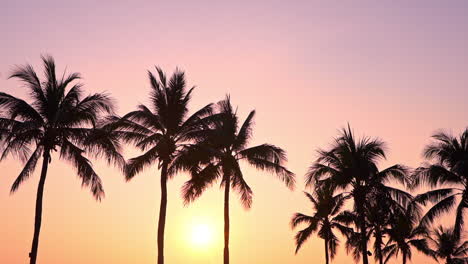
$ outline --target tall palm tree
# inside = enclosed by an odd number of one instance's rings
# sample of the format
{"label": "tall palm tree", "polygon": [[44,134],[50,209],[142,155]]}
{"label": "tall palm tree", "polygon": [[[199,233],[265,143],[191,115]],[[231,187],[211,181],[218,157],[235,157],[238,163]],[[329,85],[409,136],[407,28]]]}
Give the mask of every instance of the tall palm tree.
{"label": "tall palm tree", "polygon": [[[424,158],[431,160],[435,160],[435,163],[422,166],[416,169],[414,175],[414,185],[418,186],[424,182],[434,188],[442,185],[444,188],[432,190],[420,196],[420,200],[424,204],[428,202],[436,203],[426,214],[422,220],[423,224],[427,225],[433,222],[435,218],[442,214],[451,210],[456,206],[456,211],[454,232],[455,236],[460,236],[463,229],[464,221],[463,216],[464,212],[468,206],[468,128],[457,138],[445,132],[439,132],[431,137],[435,140],[424,149]],[[459,201],[457,206],[457,196]]]}
{"label": "tall palm tree", "polygon": [[429,248],[427,243],[428,231],[424,226],[420,226],[418,221],[421,215],[421,210],[416,203],[411,203],[405,210],[392,214],[392,219],[388,228],[386,228],[385,232],[389,237],[384,249],[383,248],[383,253],[386,257],[385,262],[386,263],[393,257],[397,257],[400,252],[402,256],[402,263],[406,264],[408,260],[411,260],[412,254],[412,247],[427,255],[433,257],[433,255]]}
{"label": "tall palm tree", "polygon": [[166,75],[160,68],[156,66],[157,76],[148,71],[151,88],[150,96],[151,102],[150,107],[140,104],[135,111],[129,113],[117,120],[111,120],[109,125],[115,133],[119,134],[123,140],[134,143],[134,145],[144,151],[144,154],[129,160],[125,169],[126,181],[130,180],[147,166],[157,163],[161,173],[160,178],[161,198],[158,225],[157,241],[158,247],[158,264],[164,264],[164,235],[166,219],[167,201],[167,182],[175,173],[169,170],[174,158],[178,156],[182,147],[191,141],[192,134],[196,134],[203,130],[200,120],[211,113],[211,103],[189,116],[188,106],[194,87],[187,91],[184,72],[176,70],[168,81]]}
{"label": "tall palm tree", "polygon": [[[295,181],[294,174],[285,168],[283,164],[286,160],[286,153],[280,148],[270,144],[264,144],[252,147],[247,147],[252,135],[252,128],[255,111],[250,112],[243,124],[239,127],[237,113],[233,110],[229,96],[217,104],[218,112],[204,122],[209,128],[208,132],[198,138],[197,145],[186,148],[185,155],[180,156],[174,167],[175,171],[182,168],[190,171],[191,179],[184,184],[183,191],[184,201],[188,203],[193,201],[202,194],[204,190],[213,184],[216,180],[221,178],[221,184],[224,188],[224,264],[229,264],[229,232],[230,228],[229,207],[229,197],[231,188],[239,192],[241,202],[245,208],[251,208],[253,192],[245,180],[240,164],[242,159],[257,169],[266,171],[276,174],[291,190],[294,186]],[[194,162],[199,163],[193,167]]]}
{"label": "tall palm tree", "polygon": [[105,156],[109,162],[113,162],[123,168],[125,161],[119,153],[120,147],[116,137],[107,130],[96,126],[103,115],[113,113],[113,103],[107,94],[98,93],[83,97],[82,85],[75,82],[80,79],[79,73],[72,73],[57,80],[54,59],[49,56],[42,56],[45,70],[45,80],[41,82],[32,66],[28,65],[17,68],[9,78],[16,78],[23,82],[28,90],[32,100],[30,103],[6,93],[0,92],[0,107],[3,111],[0,123],[2,130],[6,132],[4,136],[2,159],[10,154],[15,155],[26,162],[24,167],[11,187],[11,193],[15,192],[23,182],[31,176],[42,155],[42,168],[36,198],[34,235],[30,255],[30,263],[36,263],[42,218],[43,193],[49,164],[52,160],[52,153],[59,151],[59,157],[70,162],[76,168],[78,176],[82,179],[82,186],[89,187],[94,197],[99,200],[104,196],[104,192],[101,180],[94,170],[91,163],[83,154],[89,154],[97,156]]}
{"label": "tall palm tree", "polygon": [[313,194],[305,192],[305,194],[312,203],[313,209],[315,213],[311,216],[300,213],[294,214],[291,223],[292,229],[303,223],[307,224],[306,228],[298,232],[295,237],[296,241],[296,253],[297,253],[306,240],[314,233],[318,230],[318,236],[324,240],[325,246],[325,254],[326,264],[333,259],[336,253],[339,241],[333,231],[335,228],[341,231],[342,233],[347,234],[348,228],[342,225],[340,221],[340,212],[345,202],[345,198],[343,194],[334,195],[334,191],[333,188],[323,187],[315,190]]}
{"label": "tall palm tree", "polygon": [[447,229],[440,226],[433,233],[433,237],[429,238],[430,243],[433,247],[432,250],[434,254],[437,258],[444,259],[446,260],[446,264],[463,264],[468,263],[468,241],[461,242],[460,238],[454,233],[453,229]]}
{"label": "tall palm tree", "polygon": [[[336,138],[330,150],[318,150],[319,157],[310,168],[306,176],[306,185],[309,186],[316,182],[320,184],[328,183],[339,189],[343,190],[346,195],[353,199],[354,211],[356,214],[357,218],[355,223],[360,235],[358,240],[354,239],[357,245],[364,264],[368,264],[368,224],[366,218],[366,209],[369,205],[368,201],[371,195],[376,192],[381,193],[385,193],[400,203],[410,200],[412,196],[405,192],[395,188],[385,185],[389,180],[395,180],[405,185],[407,181],[405,166],[399,165],[395,165],[381,171],[377,168],[377,162],[385,158],[385,144],[381,140],[365,137],[359,140],[356,140],[349,125],[347,129],[343,129],[340,136]],[[356,254],[355,257],[360,258]]]}

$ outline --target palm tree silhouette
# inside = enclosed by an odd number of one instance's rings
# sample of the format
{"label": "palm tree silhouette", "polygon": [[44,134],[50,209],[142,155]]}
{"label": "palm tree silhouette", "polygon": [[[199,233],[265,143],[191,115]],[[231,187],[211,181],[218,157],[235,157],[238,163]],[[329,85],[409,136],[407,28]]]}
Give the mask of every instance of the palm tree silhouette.
{"label": "palm tree silhouette", "polygon": [[446,260],[446,264],[463,264],[468,263],[468,241],[465,241],[462,243],[459,236],[455,234],[453,229],[446,229],[441,226],[433,231],[433,236],[429,238],[430,245],[432,245],[432,251],[434,255],[438,258]]}
{"label": "palm tree silhouette", "polygon": [[334,195],[334,190],[328,186],[323,186],[315,190],[313,194],[304,192],[307,197],[312,203],[313,209],[315,213],[311,216],[300,213],[296,213],[291,220],[291,226],[294,228],[303,223],[307,224],[306,228],[298,232],[295,237],[296,243],[296,253],[310,236],[318,230],[318,236],[324,240],[325,246],[325,254],[326,264],[333,259],[336,253],[339,242],[339,240],[333,232],[334,227],[339,230],[344,234],[347,234],[350,230],[340,222],[340,212],[344,204],[346,199],[343,194]]}
{"label": "palm tree silhouette", "polygon": [[319,157],[310,168],[306,176],[306,185],[309,186],[316,182],[319,184],[329,184],[344,191],[347,196],[353,199],[354,210],[357,218],[354,222],[360,235],[359,239],[352,235],[352,240],[350,244],[358,247],[359,251],[354,253],[357,260],[361,255],[364,264],[369,264],[368,257],[370,253],[368,250],[368,224],[366,218],[366,209],[370,197],[374,192],[385,193],[387,196],[392,197],[401,203],[412,198],[410,194],[395,188],[384,185],[387,181],[393,179],[405,185],[407,181],[405,166],[399,165],[395,165],[381,171],[377,168],[377,162],[385,157],[385,144],[381,140],[365,137],[359,140],[356,140],[349,125],[347,129],[343,129],[340,136],[336,138],[330,150],[318,150]]}
{"label": "palm tree silhouette", "polygon": [[406,264],[408,260],[411,260],[413,247],[426,255],[434,257],[433,253],[430,250],[427,243],[428,231],[424,226],[420,226],[418,221],[421,215],[421,208],[415,203],[410,203],[405,210],[394,213],[391,217],[392,219],[389,226],[385,231],[389,238],[383,250],[383,253],[386,257],[385,262],[386,263],[393,257],[397,257],[400,252],[402,256],[402,263]]}
{"label": "palm tree silhouette", "polygon": [[145,152],[145,153],[128,161],[125,171],[126,181],[130,180],[147,166],[156,163],[161,171],[160,181],[161,193],[157,240],[158,246],[158,264],[164,264],[164,238],[167,204],[167,180],[175,174],[175,170],[170,170],[171,163],[179,154],[182,147],[192,140],[192,134],[200,133],[203,129],[200,120],[211,113],[211,104],[207,105],[188,117],[188,106],[194,86],[187,91],[184,72],[176,70],[168,81],[165,74],[159,67],[156,67],[157,76],[148,71],[151,88],[150,96],[151,102],[150,107],[140,104],[136,110],[129,113],[119,119],[115,118],[109,122],[112,130],[119,134],[124,141],[130,142]]}
{"label": "palm tree silhouette", "polygon": [[383,252],[384,244],[385,230],[391,222],[393,213],[399,210],[400,205],[396,203],[391,199],[389,199],[383,195],[376,195],[370,199],[369,204],[366,209],[366,218],[368,222],[369,233],[371,233],[374,237],[374,242],[373,246],[374,250],[374,257],[376,261],[380,264],[384,264],[384,256]]}
{"label": "palm tree silhouette", "polygon": [[443,131],[432,136],[435,141],[427,146],[424,151],[424,157],[427,159],[435,159],[436,163],[423,166],[416,169],[414,175],[414,186],[418,186],[422,183],[427,183],[432,187],[437,187],[441,185],[449,185],[445,188],[429,191],[419,196],[419,201],[424,204],[435,201],[435,205],[426,213],[422,220],[422,224],[427,225],[433,222],[435,218],[455,207],[457,200],[457,196],[461,198],[456,210],[456,217],[454,231],[455,236],[460,236],[464,223],[463,215],[465,210],[468,206],[468,128],[457,138]]}
{"label": "palm tree silhouette", "polygon": [[[40,157],[42,156],[42,168],[36,198],[34,233],[30,255],[30,263],[36,263],[42,218],[43,193],[49,164],[52,160],[52,153],[58,151],[61,159],[69,161],[76,169],[83,186],[89,187],[94,197],[99,201],[104,196],[104,192],[101,180],[94,170],[90,161],[83,154],[106,157],[108,161],[116,164],[123,168],[125,161],[119,153],[120,147],[115,137],[108,130],[97,127],[102,116],[113,112],[113,103],[107,94],[98,93],[83,97],[82,84],[74,82],[80,79],[80,75],[76,72],[57,80],[54,59],[49,56],[42,56],[45,70],[45,81],[41,82],[32,66],[28,65],[16,68],[10,77],[19,79],[26,86],[32,99],[31,103],[0,91],[0,106],[3,111],[0,125],[4,135],[2,159],[11,154],[20,158],[26,162],[24,167],[11,187],[11,193],[15,192],[23,181],[27,180],[32,174]],[[33,149],[32,154],[29,149]]]}
{"label": "palm tree silhouette", "polygon": [[[186,148],[185,154],[180,156],[175,163],[174,170],[183,168],[190,171],[191,179],[184,184],[182,192],[186,203],[192,202],[202,194],[204,190],[213,184],[217,179],[221,178],[221,184],[224,188],[224,264],[229,264],[229,232],[230,228],[229,209],[229,196],[231,188],[239,192],[242,204],[247,209],[251,207],[253,192],[245,180],[239,162],[244,160],[257,169],[266,171],[276,174],[291,190],[295,184],[294,174],[285,168],[283,164],[286,160],[286,154],[282,149],[270,144],[264,144],[247,148],[248,143],[252,136],[252,128],[255,111],[251,112],[239,129],[237,113],[233,110],[229,96],[217,104],[217,113],[205,120],[205,124],[209,127],[209,131],[197,139],[198,144]],[[199,165],[193,166],[195,161]]]}

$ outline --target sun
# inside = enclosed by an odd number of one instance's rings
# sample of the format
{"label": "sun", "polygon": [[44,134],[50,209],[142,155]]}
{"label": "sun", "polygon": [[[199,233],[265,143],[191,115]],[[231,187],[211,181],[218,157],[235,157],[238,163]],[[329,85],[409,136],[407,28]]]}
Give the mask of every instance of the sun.
{"label": "sun", "polygon": [[208,246],[212,241],[213,239],[213,233],[212,229],[209,225],[205,224],[198,224],[192,227],[191,241],[194,245],[202,247]]}

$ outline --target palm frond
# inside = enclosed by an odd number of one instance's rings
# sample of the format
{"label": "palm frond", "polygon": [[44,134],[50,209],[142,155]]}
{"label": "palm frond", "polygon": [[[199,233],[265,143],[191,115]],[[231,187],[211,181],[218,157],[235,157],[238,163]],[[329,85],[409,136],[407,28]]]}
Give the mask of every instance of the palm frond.
{"label": "palm frond", "polygon": [[279,178],[280,180],[284,182],[289,189],[293,190],[295,186],[295,177],[294,173],[293,173],[284,167],[274,162],[267,160],[259,158],[258,158],[251,157],[247,158],[248,163],[253,166],[257,169],[263,170],[276,174]]}
{"label": "palm frond", "polygon": [[233,149],[238,150],[244,149],[244,147],[248,144],[250,137],[251,139],[252,133],[253,119],[255,115],[255,110],[251,111],[246,119],[240,128],[237,135],[235,143],[233,145]]}
{"label": "palm frond", "polygon": [[295,252],[297,255],[297,253],[300,249],[304,243],[311,235],[316,229],[316,225],[310,224],[312,225],[310,225],[304,229],[299,231],[296,235],[295,238],[296,244],[296,248]]}
{"label": "palm frond", "polygon": [[435,218],[436,218],[441,215],[450,211],[454,206],[456,201],[454,195],[452,195],[445,198],[433,206],[432,208],[428,210],[421,220],[421,224],[422,226],[426,226],[433,222]]}
{"label": "palm frond", "polygon": [[32,154],[29,159],[26,163],[19,175],[14,182],[10,190],[10,193],[15,193],[21,184],[21,183],[28,179],[34,171],[38,160],[42,154],[43,150],[42,146],[38,146],[34,152]]}
{"label": "palm frond", "polygon": [[427,206],[428,202],[434,203],[438,202],[443,199],[450,195],[454,195],[453,194],[455,190],[452,188],[446,188],[442,189],[433,190],[417,195],[415,198],[415,202],[417,202],[425,206],[426,204]]}
{"label": "palm frond", "polygon": [[159,145],[156,145],[147,151],[143,154],[134,158],[131,158],[127,163],[125,170],[125,179],[128,181],[132,179],[135,175],[142,171],[145,167],[150,165],[156,161],[159,156]]}
{"label": "palm frond", "polygon": [[251,208],[253,196],[253,193],[250,187],[244,179],[243,174],[240,168],[238,163],[236,162],[234,167],[234,171],[232,179],[232,188],[233,188],[239,192],[240,196],[241,204],[242,204],[244,208],[249,209]]}
{"label": "palm frond", "polygon": [[0,109],[5,110],[8,114],[8,118],[11,119],[21,118],[24,121],[31,121],[36,122],[41,124],[44,122],[42,116],[29,104],[23,100],[3,92],[0,92]]}
{"label": "palm frond", "polygon": [[199,197],[200,197],[203,192],[212,185],[215,181],[221,177],[220,167],[213,164],[209,164],[203,168],[193,167],[190,171],[191,178],[183,185],[182,190],[182,195],[185,205],[192,202]]}
{"label": "palm frond", "polygon": [[419,186],[422,184],[427,184],[432,187],[436,187],[440,185],[447,184],[460,184],[462,180],[459,176],[451,172],[444,167],[440,165],[430,165],[427,167],[420,167],[415,170],[413,176],[413,186]]}
{"label": "palm frond", "polygon": [[104,196],[104,191],[101,179],[99,177],[94,170],[91,163],[87,158],[82,155],[84,151],[70,142],[66,140],[64,140],[61,145],[60,154],[60,158],[71,162],[76,169],[78,175],[82,181],[82,186],[89,187],[93,195],[96,199],[100,201]]}

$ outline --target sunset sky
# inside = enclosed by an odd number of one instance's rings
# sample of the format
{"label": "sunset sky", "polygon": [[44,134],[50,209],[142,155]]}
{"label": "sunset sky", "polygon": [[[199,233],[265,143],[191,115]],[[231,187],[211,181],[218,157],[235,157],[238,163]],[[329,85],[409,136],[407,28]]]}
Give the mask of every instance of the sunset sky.
{"label": "sunset sky", "polygon": [[[138,103],[148,103],[149,85],[146,72],[158,65],[170,74],[177,66],[186,72],[189,84],[197,86],[191,104],[192,111],[211,102],[220,101],[228,92],[243,120],[251,109],[256,110],[253,144],[274,143],[288,152],[288,168],[297,174],[297,188],[293,193],[273,176],[244,167],[246,178],[254,192],[253,208],[248,211],[244,210],[233,193],[231,202],[231,264],[322,263],[324,258],[323,241],[315,236],[295,255],[294,232],[288,224],[294,211],[312,214],[309,202],[303,194],[305,172],[316,157],[316,148],[326,148],[348,121],[358,135],[378,136],[388,143],[388,159],[380,167],[400,163],[414,167],[422,162],[421,152],[433,132],[443,128],[458,134],[467,126],[468,103],[468,1],[399,1],[137,1],[44,1],[0,0],[0,90],[26,98],[26,92],[16,80],[6,80],[15,65],[30,63],[41,73],[40,54],[49,54],[55,57],[60,72],[81,72],[87,93],[108,91],[117,101],[119,115],[133,110]],[[106,196],[101,203],[95,201],[89,191],[81,188],[80,182],[71,166],[53,154],[45,189],[43,217],[38,262],[50,264],[107,263],[156,263],[156,232],[159,203],[159,173],[156,167],[148,168],[127,184],[119,171],[99,161],[94,162],[96,169],[103,180]],[[221,264],[223,243],[223,193],[217,184],[193,204],[184,208],[179,189],[188,178],[182,173],[169,183],[169,197],[166,230],[166,263]],[[8,159],[0,163],[0,263],[27,263],[33,231],[35,198],[40,168],[13,196],[8,192],[22,165],[19,161]],[[352,257],[346,255],[343,241],[334,263],[352,263]],[[212,240],[195,242],[192,232],[211,231]],[[412,263],[437,263],[416,253]],[[140,153],[128,146],[124,155],[129,158]]]}

